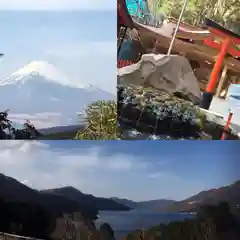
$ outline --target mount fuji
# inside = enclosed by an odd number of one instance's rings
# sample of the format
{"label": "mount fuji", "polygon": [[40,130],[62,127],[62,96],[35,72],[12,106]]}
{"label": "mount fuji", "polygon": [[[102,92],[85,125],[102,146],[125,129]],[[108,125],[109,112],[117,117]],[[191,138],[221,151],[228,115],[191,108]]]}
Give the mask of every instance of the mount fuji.
{"label": "mount fuji", "polygon": [[[79,121],[77,113],[82,111],[84,107],[96,100],[115,100],[116,97],[112,94],[91,85],[85,86],[80,83],[79,84],[75,84],[58,71],[53,65],[45,61],[33,61],[27,65],[12,74],[7,78],[0,81],[0,110],[10,109],[10,113],[13,113],[13,118],[17,119],[16,114],[24,116],[35,116],[32,120],[37,120],[33,124],[37,127],[52,127],[58,125],[66,125],[77,124]],[[46,115],[53,116],[55,117],[55,123],[48,122]],[[43,121],[45,121],[45,125],[40,124],[36,116],[41,116]]]}

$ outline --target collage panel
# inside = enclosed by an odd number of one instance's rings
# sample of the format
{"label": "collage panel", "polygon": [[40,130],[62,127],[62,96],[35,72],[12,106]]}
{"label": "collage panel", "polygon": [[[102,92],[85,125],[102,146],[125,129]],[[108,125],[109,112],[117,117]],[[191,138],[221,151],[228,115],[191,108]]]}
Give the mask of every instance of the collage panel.
{"label": "collage panel", "polygon": [[[152,0],[79,0],[34,0],[0,1],[0,22],[1,38],[0,61],[0,141],[0,164],[0,240],[240,240],[240,146],[238,141],[240,137],[240,41],[239,15],[240,7],[238,1]],[[146,140],[174,140],[159,142]]]}
{"label": "collage panel", "polygon": [[[115,133],[116,123],[116,103],[116,4],[108,1],[102,1],[92,4],[87,1],[22,1],[10,1],[0,2],[0,28],[1,32],[0,77],[0,139],[35,139],[39,140],[54,139],[110,139]],[[103,113],[111,116],[115,121],[105,123]]]}
{"label": "collage panel", "polygon": [[[239,99],[240,93],[240,52],[239,48],[240,40],[240,31],[238,18],[236,14],[240,9],[239,5],[232,0],[230,2],[232,15],[225,15],[229,8],[224,3],[222,15],[218,15],[221,10],[217,2],[212,1],[208,3],[201,1],[200,6],[198,6],[190,0],[176,1],[129,0],[118,0],[118,56],[117,85],[118,105],[119,139],[126,140],[176,140],[180,139],[199,140],[240,140],[240,103]],[[228,20],[224,21],[224,15]],[[209,5],[209,9],[205,4]]]}
{"label": "collage panel", "polygon": [[0,239],[8,240],[23,239],[42,239],[57,240],[61,239],[94,240],[189,240],[195,239],[202,240],[240,240],[240,176],[239,145],[238,141],[175,141],[109,141],[61,141],[1,141],[0,149]]}

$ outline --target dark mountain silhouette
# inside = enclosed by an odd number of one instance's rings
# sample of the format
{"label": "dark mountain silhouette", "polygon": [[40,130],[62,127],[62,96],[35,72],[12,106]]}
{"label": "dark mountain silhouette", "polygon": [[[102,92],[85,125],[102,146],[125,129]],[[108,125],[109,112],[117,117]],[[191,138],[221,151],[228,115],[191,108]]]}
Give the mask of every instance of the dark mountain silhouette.
{"label": "dark mountain silhouette", "polygon": [[74,139],[78,131],[84,131],[85,127],[86,129],[86,124],[80,124],[82,125],[58,126],[49,128],[39,129],[38,130],[42,135],[36,139],[40,140],[55,140]]}
{"label": "dark mountain silhouette", "polygon": [[53,213],[59,215],[63,213],[67,213],[80,212],[84,215],[91,218],[95,218],[98,213],[97,209],[93,206],[87,204],[83,204],[79,202],[71,200],[63,196],[59,196],[49,193],[44,193],[37,191],[39,190],[32,189],[19,182],[13,178],[0,174],[0,197],[7,201],[12,202],[10,201],[19,202],[27,202],[39,205],[39,206],[43,207]]}
{"label": "dark mountain silhouette", "polygon": [[83,129],[85,128],[85,124],[81,124],[77,125],[63,126],[49,127],[51,128],[44,128],[38,129],[38,131],[45,135],[55,134],[67,132],[76,132],[80,129],[84,130]]}
{"label": "dark mountain silhouette", "polygon": [[220,203],[221,202],[228,202],[229,205],[231,209],[235,212],[239,211],[240,209],[238,206],[240,205],[240,180],[239,180],[234,183],[230,185],[222,187],[216,189],[212,189],[205,191],[203,191],[191,197],[181,201],[175,203],[165,210],[170,211],[196,211],[203,205],[216,205]]}
{"label": "dark mountain silhouette", "polygon": [[42,191],[35,190],[28,187],[13,178],[0,174],[0,197],[6,201],[25,202],[33,203],[45,208],[46,209],[55,214],[60,215],[63,213],[67,213],[80,212],[85,216],[89,218],[96,218],[99,210],[129,210],[129,208],[121,204],[114,202],[113,200],[101,198],[97,198],[91,195],[86,195],[82,193],[76,189],[72,187],[68,187],[57,189],[48,190]]}
{"label": "dark mountain silhouette", "polygon": [[97,197],[94,196],[89,194],[85,194],[75,188],[71,187],[62,187],[64,188],[60,188],[45,190],[41,191],[42,193],[53,194],[55,195],[67,197],[67,198],[84,204],[88,204],[95,207],[99,210],[115,210],[113,211],[122,210],[130,210],[131,207],[118,202],[112,199]]}
{"label": "dark mountain silhouette", "polygon": [[164,208],[176,202],[177,201],[172,200],[162,199],[153,200],[145,201],[136,202],[131,200],[118,198],[115,197],[111,198],[111,199],[117,202],[125,205],[131,208],[136,209],[156,209],[164,207]]}

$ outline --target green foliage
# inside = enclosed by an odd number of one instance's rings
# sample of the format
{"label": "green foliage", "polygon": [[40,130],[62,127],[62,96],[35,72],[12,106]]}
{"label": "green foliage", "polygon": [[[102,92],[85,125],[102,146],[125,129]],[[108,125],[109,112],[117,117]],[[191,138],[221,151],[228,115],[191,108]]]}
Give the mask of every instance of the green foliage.
{"label": "green foliage", "polygon": [[[240,0],[211,0],[207,1],[203,0],[189,0],[185,11],[183,15],[183,21],[196,26],[204,23],[205,16],[212,19],[229,28],[237,32],[240,32],[240,14],[239,16],[240,8]],[[166,1],[168,0],[151,0],[150,3],[150,10],[154,5],[157,9],[152,12],[160,12],[173,17],[178,18],[183,4],[183,0],[179,1],[179,0]]]}
{"label": "green foliage", "polygon": [[89,105],[84,114],[85,114],[85,118],[87,122],[87,128],[83,131],[79,131],[76,136],[75,139],[80,140],[116,140],[117,138],[117,105],[115,101],[97,101]]}

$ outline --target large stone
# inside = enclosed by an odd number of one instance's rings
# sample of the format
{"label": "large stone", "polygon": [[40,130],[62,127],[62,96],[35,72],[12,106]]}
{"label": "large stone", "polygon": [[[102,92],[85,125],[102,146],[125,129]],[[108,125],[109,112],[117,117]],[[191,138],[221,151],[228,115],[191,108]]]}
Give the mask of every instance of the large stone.
{"label": "large stone", "polygon": [[[118,120],[118,138],[124,140],[130,139],[132,140],[137,139],[141,140],[148,139],[180,139],[219,140],[224,130],[224,126],[226,123],[222,117],[198,107],[191,102],[178,97],[171,93],[166,92],[149,87],[137,86],[129,84],[118,84],[117,90],[118,96],[118,106],[117,110]],[[227,132],[227,138],[232,140],[239,139],[235,132],[231,128]]]}
{"label": "large stone", "polygon": [[118,84],[131,84],[137,86],[149,86],[159,90],[162,90],[169,93],[173,93],[178,94],[187,100],[189,100],[195,104],[199,104],[201,95],[200,88],[198,82],[190,65],[188,61],[185,57],[176,55],[170,55],[170,56],[159,54],[145,54],[138,63],[133,65],[118,69]]}

